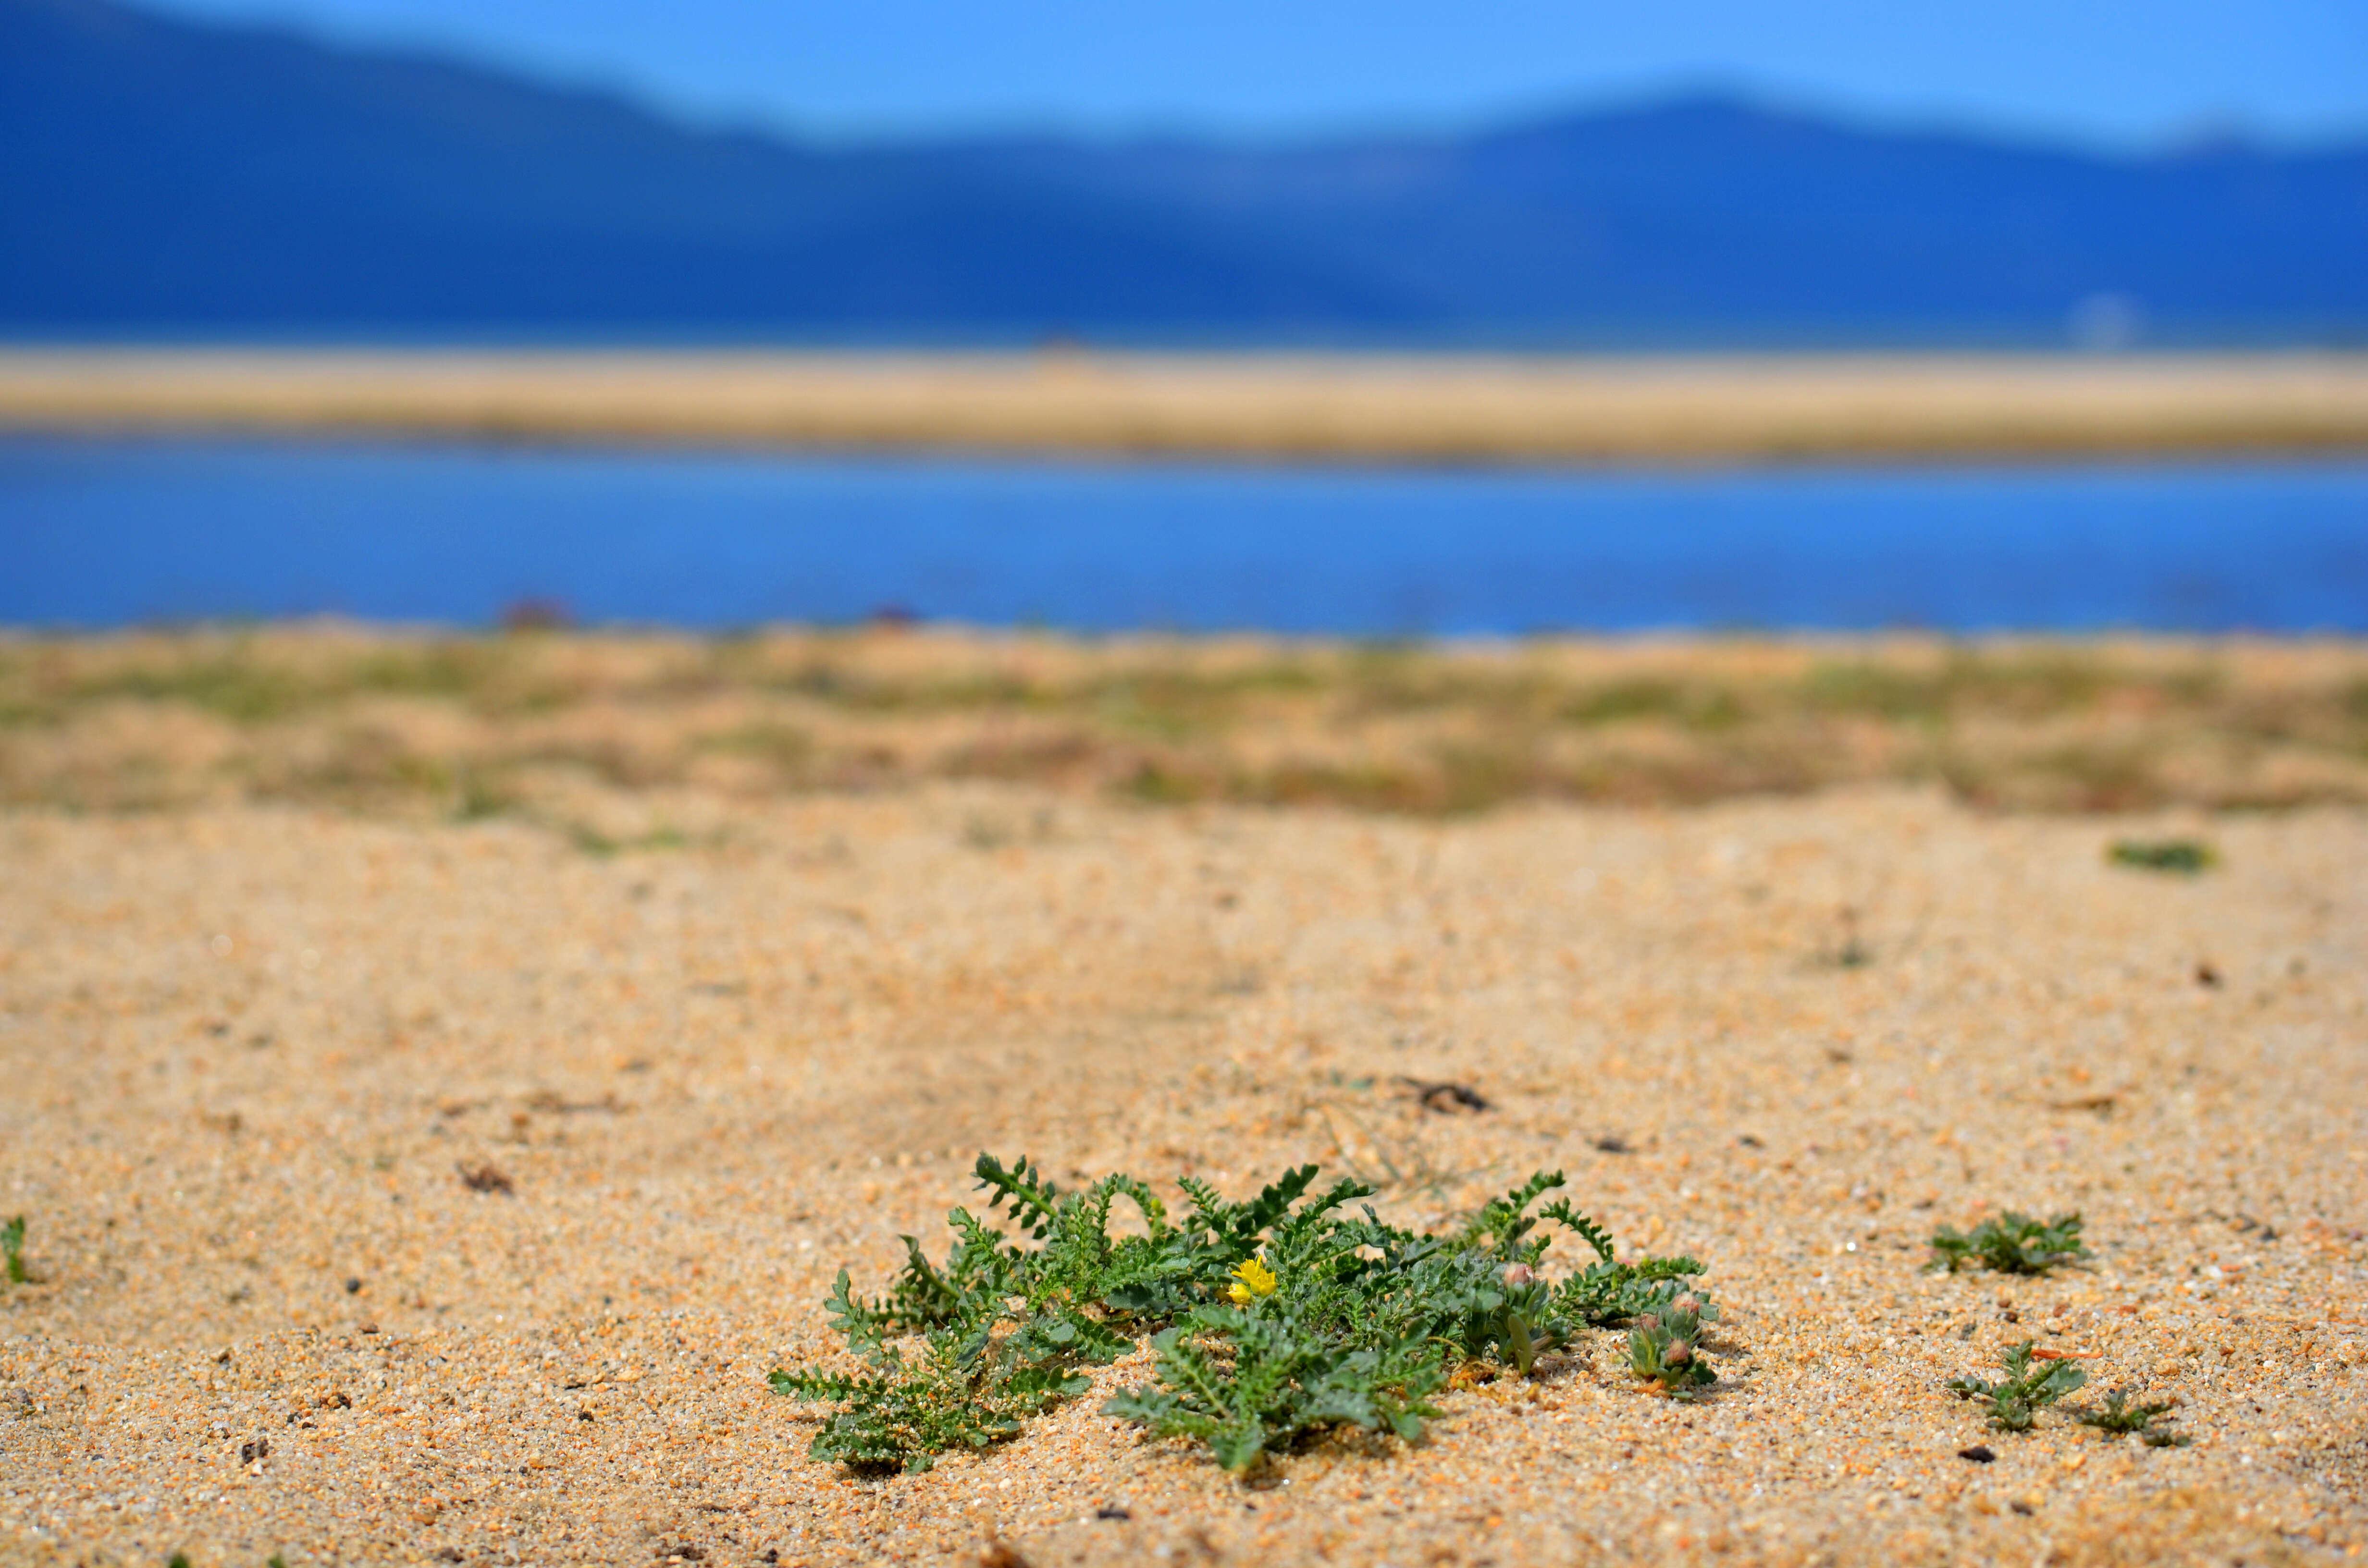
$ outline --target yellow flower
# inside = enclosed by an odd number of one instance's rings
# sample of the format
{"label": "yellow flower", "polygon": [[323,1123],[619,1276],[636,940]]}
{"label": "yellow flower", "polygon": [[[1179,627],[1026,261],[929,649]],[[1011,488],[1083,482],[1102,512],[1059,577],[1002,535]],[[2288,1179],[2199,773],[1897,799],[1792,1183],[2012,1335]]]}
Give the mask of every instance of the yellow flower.
{"label": "yellow flower", "polygon": [[1238,1305],[1247,1306],[1254,1300],[1273,1294],[1279,1284],[1277,1277],[1261,1260],[1255,1257],[1246,1261],[1231,1272],[1236,1283],[1228,1288],[1228,1297]]}

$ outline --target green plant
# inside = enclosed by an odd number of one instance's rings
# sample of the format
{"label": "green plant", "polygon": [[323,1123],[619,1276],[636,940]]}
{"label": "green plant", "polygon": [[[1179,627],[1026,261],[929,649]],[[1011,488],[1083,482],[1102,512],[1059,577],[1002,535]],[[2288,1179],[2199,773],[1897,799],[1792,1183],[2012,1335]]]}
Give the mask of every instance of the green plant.
{"label": "green plant", "polygon": [[[1179,1179],[1190,1210],[1175,1221],[1145,1184],[1123,1174],[1064,1193],[1024,1159],[1009,1168],[983,1154],[974,1168],[992,1216],[1005,1210],[1017,1234],[999,1232],[962,1208],[947,1217],[955,1240],[941,1267],[907,1236],[907,1263],[879,1301],[855,1297],[842,1270],[829,1301],[835,1325],[868,1372],[774,1371],[775,1392],[835,1404],[811,1446],[814,1456],[860,1466],[923,1470],[950,1447],[982,1448],[1018,1430],[1026,1417],[1086,1388],[1085,1367],[1110,1362],[1147,1336],[1156,1354],[1154,1382],[1119,1394],[1105,1407],[1157,1435],[1194,1437],[1235,1472],[1322,1428],[1346,1426],[1417,1438],[1452,1366],[1485,1362],[1523,1374],[1581,1331],[1653,1318],[1660,1349],[1649,1377],[1672,1392],[1713,1381],[1694,1346],[1714,1309],[1684,1287],[1703,1267],[1688,1257],[1617,1262],[1609,1233],[1563,1201],[1531,1211],[1564,1178],[1542,1172],[1443,1236],[1402,1230],[1351,1204],[1372,1190],[1354,1179],[1315,1190],[1316,1166],[1292,1169],[1247,1202],[1229,1202],[1202,1181]],[[1554,1284],[1541,1275],[1548,1219],[1581,1235],[1596,1256],[1588,1267]],[[1110,1217],[1121,1198],[1141,1213],[1144,1233],[1113,1237]]]}
{"label": "green plant", "polygon": [[662,824],[642,835],[620,837],[613,836],[585,824],[572,823],[564,825],[565,834],[577,849],[597,858],[607,858],[624,852],[669,851],[689,847],[692,841],[680,829]]}
{"label": "green plant", "polygon": [[[776,1393],[839,1403],[811,1445],[814,1456],[858,1466],[927,1470],[934,1454],[957,1446],[981,1447],[1019,1431],[1022,1418],[1086,1388],[1079,1367],[1109,1361],[1130,1343],[1080,1307],[1079,1285],[1093,1283],[1112,1251],[1106,1227],[1111,1201],[1121,1193],[1136,1200],[1156,1233],[1165,1230],[1160,1204],[1144,1189],[1115,1177],[1066,1202],[1022,1160],[1010,1172],[983,1155],[976,1169],[995,1205],[1011,1197],[1024,1233],[1044,1244],[1030,1250],[1011,1244],[962,1209],[948,1217],[958,1236],[945,1269],[935,1267],[908,1235],[908,1263],[885,1299],[874,1304],[855,1296],[842,1268],[828,1302],[833,1326],[873,1371],[867,1376],[775,1370],[768,1379]],[[909,1353],[899,1340],[916,1335],[922,1345]]]}
{"label": "green plant", "polygon": [[1108,1403],[1106,1412],[1135,1421],[1158,1436],[1186,1436],[1202,1440],[1226,1470],[1246,1471],[1266,1453],[1320,1426],[1353,1425],[1370,1430],[1385,1426],[1407,1440],[1420,1436],[1423,1419],[1440,1413],[1425,1399],[1445,1381],[1438,1351],[1417,1337],[1361,1349],[1342,1348],[1296,1313],[1204,1305],[1154,1338],[1159,1385],[1123,1392]]}
{"label": "green plant", "polygon": [[2173,1407],[2168,1401],[2129,1406],[2126,1390],[2116,1390],[2107,1393],[2103,1406],[2070,1411],[2076,1422],[2093,1427],[2110,1438],[2135,1434],[2151,1447],[2186,1446],[2192,1440],[2186,1434],[2170,1432],[2154,1424]]}
{"label": "green plant", "polygon": [[1981,1222],[1967,1233],[1944,1225],[1933,1234],[1930,1244],[1935,1255],[1930,1268],[1954,1273],[1970,1263],[1980,1263],[1995,1272],[2042,1276],[2056,1266],[2080,1261],[2090,1255],[2078,1238],[2083,1221],[2078,1212],[2060,1215],[2045,1222],[2009,1210]]}
{"label": "green plant", "polygon": [[476,768],[462,767],[455,771],[451,819],[460,822],[477,822],[499,816],[515,808],[518,801],[511,791]]}
{"label": "green plant", "polygon": [[1689,1397],[1697,1387],[1713,1381],[1716,1375],[1698,1351],[1705,1304],[1690,1293],[1677,1297],[1667,1308],[1639,1316],[1628,1337],[1630,1369],[1635,1377],[1657,1384],[1676,1397]]}
{"label": "green plant", "polygon": [[2086,1371],[2071,1359],[2049,1359],[2033,1366],[2033,1342],[2026,1342],[2007,1352],[2000,1360],[2007,1376],[1997,1383],[1966,1377],[1950,1380],[1947,1386],[1962,1397],[1986,1399],[1988,1403],[1987,1420],[1999,1431],[2030,1431],[2036,1412],[2086,1384]]}
{"label": "green plant", "polygon": [[5,1256],[5,1274],[9,1282],[20,1284],[30,1282],[32,1278],[23,1259],[22,1251],[27,1230],[27,1221],[20,1213],[0,1226],[0,1256]]}
{"label": "green plant", "polygon": [[2136,869],[2189,875],[2198,874],[2217,863],[2217,853],[2209,844],[2191,839],[2170,839],[2155,841],[2120,840],[2112,845],[2107,854],[2110,863]]}

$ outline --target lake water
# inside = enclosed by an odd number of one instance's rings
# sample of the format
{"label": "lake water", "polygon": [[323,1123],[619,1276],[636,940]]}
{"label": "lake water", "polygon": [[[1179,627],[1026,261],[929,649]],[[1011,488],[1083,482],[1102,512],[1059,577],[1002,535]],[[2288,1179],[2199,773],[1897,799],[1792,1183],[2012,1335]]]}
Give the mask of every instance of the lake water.
{"label": "lake water", "polygon": [[65,627],[314,613],[482,626],[521,599],[556,601],[583,620],[723,629],[775,621],[849,621],[892,608],[931,619],[1087,630],[1252,628],[1369,636],[1680,628],[2368,631],[2368,461],[2084,467],[1788,468],[1698,472],[1366,471],[188,441],[0,439],[0,623]]}

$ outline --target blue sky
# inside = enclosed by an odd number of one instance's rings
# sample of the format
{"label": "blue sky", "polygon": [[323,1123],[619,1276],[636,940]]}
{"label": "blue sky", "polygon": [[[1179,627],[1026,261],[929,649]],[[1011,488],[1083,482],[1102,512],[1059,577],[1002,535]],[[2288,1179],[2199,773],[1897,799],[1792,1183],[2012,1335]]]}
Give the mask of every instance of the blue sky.
{"label": "blue sky", "polygon": [[2065,0],[145,0],[156,8],[203,16],[297,22],[333,38],[439,46],[567,80],[611,85],[698,119],[767,122],[823,136],[933,134],[982,129],[1052,129],[1105,133],[1175,131],[1261,137],[1337,130],[1472,125],[1689,86],[1719,85],[1875,120],[1980,128],[2044,138],[2133,146],[2234,127],[2280,142],[2368,132],[2368,0],[2164,0],[2108,4]]}

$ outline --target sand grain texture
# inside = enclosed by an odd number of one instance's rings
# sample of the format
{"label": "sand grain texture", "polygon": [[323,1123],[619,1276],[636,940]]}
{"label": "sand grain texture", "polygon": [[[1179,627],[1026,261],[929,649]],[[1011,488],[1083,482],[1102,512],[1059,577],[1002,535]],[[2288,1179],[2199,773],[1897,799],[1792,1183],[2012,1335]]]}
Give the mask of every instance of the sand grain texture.
{"label": "sand grain texture", "polygon": [[[0,1293],[0,1558],[57,1563],[435,1562],[971,1562],[995,1539],[1030,1562],[2338,1562],[2367,1546],[2368,822],[2350,807],[2215,819],[1997,817],[1897,788],[1658,812],[1536,804],[1449,823],[1215,806],[1158,812],[986,784],[933,784],[875,797],[722,801],[698,840],[598,857],[530,822],[426,823],[250,804],[111,817],[19,807],[0,818],[0,1212],[25,1212],[37,1283]],[[1100,1392],[1145,1375],[1140,1356],[1008,1447],[915,1477],[858,1478],[804,1458],[813,1416],[765,1392],[770,1367],[832,1352],[819,1302],[837,1267],[872,1283],[955,1202],[980,1148],[1077,1173],[1201,1174],[1236,1192],[1291,1161],[1410,1175],[1381,1196],[1391,1217],[1431,1222],[1543,1165],[1632,1244],[1699,1255],[1727,1312],[1713,1395],[1690,1407],[1638,1392],[1600,1335],[1523,1382],[1460,1392],[1422,1446],[1319,1444],[1245,1486],[1181,1446],[1144,1442],[1098,1413]],[[2152,1451],[2046,1417],[2033,1435],[1993,1436],[1941,1385],[2022,1337],[2092,1353],[2095,1382],[2175,1394],[2192,1448]],[[1987,1204],[2086,1212],[2096,1265],[2035,1282],[1922,1274],[1923,1237]],[[2189,880],[2109,868],[2101,850],[2119,832],[2203,829],[2226,866]],[[1390,1088],[1397,1074],[1473,1084],[1496,1109],[1432,1115]],[[510,1191],[462,1182],[491,1165]]]}

